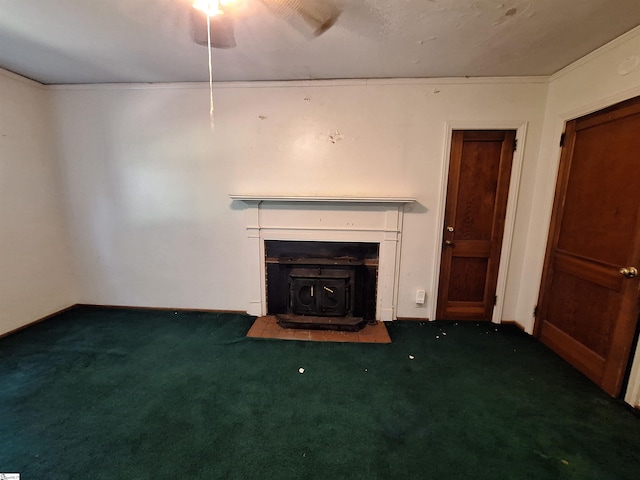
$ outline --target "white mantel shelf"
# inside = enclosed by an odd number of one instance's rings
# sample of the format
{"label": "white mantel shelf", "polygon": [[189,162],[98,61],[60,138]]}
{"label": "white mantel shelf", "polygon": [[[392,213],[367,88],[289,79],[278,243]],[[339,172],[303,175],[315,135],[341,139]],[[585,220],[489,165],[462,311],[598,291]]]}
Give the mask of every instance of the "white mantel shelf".
{"label": "white mantel shelf", "polygon": [[315,202],[338,203],[377,203],[400,204],[411,203],[417,201],[412,197],[397,197],[393,196],[371,197],[341,196],[297,196],[275,195],[267,195],[253,194],[249,195],[243,194],[230,194],[229,197],[233,200],[249,202]]}

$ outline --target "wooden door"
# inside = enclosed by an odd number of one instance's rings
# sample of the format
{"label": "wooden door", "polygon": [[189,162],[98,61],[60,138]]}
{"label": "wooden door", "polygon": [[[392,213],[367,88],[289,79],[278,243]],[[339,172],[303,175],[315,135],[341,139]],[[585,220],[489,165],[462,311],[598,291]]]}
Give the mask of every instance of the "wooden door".
{"label": "wooden door", "polygon": [[490,321],[496,300],[495,296],[513,154],[515,147],[515,131],[474,130],[470,131],[454,131],[452,137],[445,217],[436,318],[455,320],[479,320]]}
{"label": "wooden door", "polygon": [[613,396],[619,395],[629,358],[640,308],[638,303],[640,282],[634,271],[640,267],[640,97],[567,123],[562,153],[540,297],[535,333],[542,341]]}

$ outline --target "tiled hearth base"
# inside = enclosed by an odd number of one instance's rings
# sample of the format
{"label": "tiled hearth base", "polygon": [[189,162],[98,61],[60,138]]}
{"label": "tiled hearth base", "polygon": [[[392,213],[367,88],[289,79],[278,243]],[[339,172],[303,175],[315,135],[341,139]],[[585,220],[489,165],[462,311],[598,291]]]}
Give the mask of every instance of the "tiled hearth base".
{"label": "tiled hearth base", "polygon": [[289,340],[336,342],[369,343],[392,343],[387,331],[383,322],[377,322],[372,325],[367,325],[358,332],[352,332],[325,330],[315,330],[293,329],[284,328],[278,325],[275,316],[269,315],[267,316],[258,317],[246,335],[247,337]]}

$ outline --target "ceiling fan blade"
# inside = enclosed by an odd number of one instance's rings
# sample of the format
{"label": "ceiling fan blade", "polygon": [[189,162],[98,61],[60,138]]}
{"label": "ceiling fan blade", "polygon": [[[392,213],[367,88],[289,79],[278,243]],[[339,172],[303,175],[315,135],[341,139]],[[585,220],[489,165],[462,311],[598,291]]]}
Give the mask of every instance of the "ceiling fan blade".
{"label": "ceiling fan blade", "polygon": [[[234,32],[234,25],[232,15],[218,15],[210,18],[210,24],[211,46],[214,48],[226,49],[236,47]],[[208,46],[207,21],[207,16],[203,12],[193,9],[191,11],[191,19],[192,35],[194,42],[200,45]]]}
{"label": "ceiling fan blade", "polygon": [[271,10],[284,17],[299,16],[308,25],[313,29],[313,34],[316,36],[323,34],[335,24],[342,12],[342,7],[335,0],[260,0]]}

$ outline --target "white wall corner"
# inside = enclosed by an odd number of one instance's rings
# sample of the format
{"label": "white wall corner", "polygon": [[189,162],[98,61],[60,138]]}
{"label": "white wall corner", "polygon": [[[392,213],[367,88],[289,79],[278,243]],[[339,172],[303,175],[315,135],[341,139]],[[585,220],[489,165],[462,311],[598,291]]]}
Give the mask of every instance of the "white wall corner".
{"label": "white wall corner", "polygon": [[636,347],[635,357],[632,357],[633,365],[630,374],[627,389],[624,400],[633,407],[640,409],[640,343]]}

